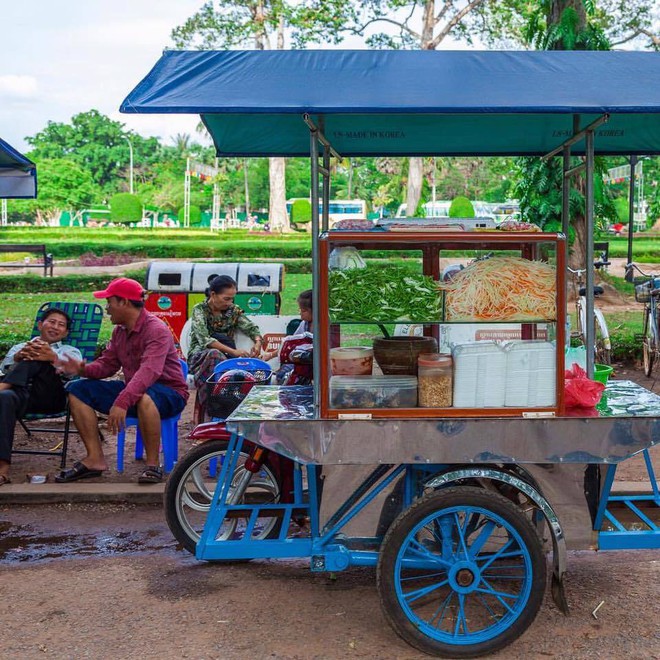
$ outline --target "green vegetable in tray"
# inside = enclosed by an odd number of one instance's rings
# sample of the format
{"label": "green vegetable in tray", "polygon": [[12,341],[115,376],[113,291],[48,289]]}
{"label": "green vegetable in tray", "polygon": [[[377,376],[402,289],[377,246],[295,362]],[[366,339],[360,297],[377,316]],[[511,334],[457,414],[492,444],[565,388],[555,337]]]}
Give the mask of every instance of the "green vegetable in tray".
{"label": "green vegetable in tray", "polygon": [[442,295],[436,283],[431,277],[412,273],[408,268],[396,266],[369,265],[365,268],[356,268],[347,270],[329,271],[329,302],[330,320],[335,323],[348,322],[419,321],[437,322],[441,319]]}

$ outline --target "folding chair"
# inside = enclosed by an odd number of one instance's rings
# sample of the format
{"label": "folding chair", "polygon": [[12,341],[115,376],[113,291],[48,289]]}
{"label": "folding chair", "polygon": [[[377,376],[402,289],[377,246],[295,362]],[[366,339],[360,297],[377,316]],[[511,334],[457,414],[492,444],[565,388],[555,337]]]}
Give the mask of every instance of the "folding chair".
{"label": "folding chair", "polygon": [[[93,361],[95,354],[104,311],[99,304],[91,303],[57,302],[47,302],[40,307],[36,316],[32,332],[32,337],[37,336],[39,332],[37,325],[46,309],[53,308],[60,309],[70,317],[71,323],[69,333],[64,342],[79,349],[85,361]],[[69,408],[67,403],[66,409],[61,412],[50,414],[26,414],[19,422],[30,438],[35,433],[55,433],[63,435],[63,439],[59,447],[51,450],[34,450],[20,449],[11,451],[16,454],[29,454],[61,457],[60,466],[65,469],[69,437],[70,433],[77,433],[77,429],[71,429],[71,417]],[[44,419],[60,418],[64,416],[64,429],[27,426],[28,422]]]}

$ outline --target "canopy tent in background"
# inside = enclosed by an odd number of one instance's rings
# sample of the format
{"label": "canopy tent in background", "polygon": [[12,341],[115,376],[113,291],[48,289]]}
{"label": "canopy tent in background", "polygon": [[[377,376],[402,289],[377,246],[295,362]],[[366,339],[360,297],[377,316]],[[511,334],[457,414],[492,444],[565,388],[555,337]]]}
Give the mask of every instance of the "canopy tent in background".
{"label": "canopy tent in background", "polygon": [[[310,154],[309,129],[301,117],[306,112],[341,156],[403,155],[544,155],[573,135],[573,115],[579,114],[582,128],[605,113],[610,120],[597,129],[594,142],[597,154],[660,154],[660,58],[656,53],[563,51],[372,51],[308,50],[304,51],[166,51],[148,75],[134,89],[120,107],[123,113],[199,113],[213,138],[219,156],[304,156]],[[586,152],[583,139],[572,146],[573,156]]]}
{"label": "canopy tent in background", "polygon": [[0,198],[35,198],[37,193],[36,184],[36,165],[0,138]]}

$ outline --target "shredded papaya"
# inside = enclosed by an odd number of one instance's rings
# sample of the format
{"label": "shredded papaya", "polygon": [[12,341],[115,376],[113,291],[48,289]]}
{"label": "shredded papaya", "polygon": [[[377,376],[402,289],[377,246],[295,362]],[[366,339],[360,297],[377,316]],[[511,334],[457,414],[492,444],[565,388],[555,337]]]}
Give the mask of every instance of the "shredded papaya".
{"label": "shredded papaya", "polygon": [[445,318],[449,321],[504,321],[553,320],[556,316],[556,271],[553,266],[543,262],[514,257],[491,257],[493,258],[475,262],[456,274],[451,281],[440,285],[445,291]]}

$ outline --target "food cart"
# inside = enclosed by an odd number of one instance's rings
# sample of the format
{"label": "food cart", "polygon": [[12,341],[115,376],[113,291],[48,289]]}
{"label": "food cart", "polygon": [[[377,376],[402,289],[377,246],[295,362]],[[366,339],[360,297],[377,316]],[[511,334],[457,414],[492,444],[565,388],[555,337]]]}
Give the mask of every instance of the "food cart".
{"label": "food cart", "polygon": [[[217,561],[257,558],[308,557],[313,571],[340,571],[352,566],[373,566],[385,617],[401,637],[423,652],[454,657],[474,657],[500,649],[521,635],[537,616],[546,586],[546,550],[552,553],[551,589],[556,606],[568,613],[564,589],[568,549],[660,548],[660,497],[649,450],[660,442],[660,397],[629,381],[611,381],[598,408],[575,412],[565,406],[566,264],[570,177],[585,171],[587,236],[593,236],[594,154],[657,154],[660,150],[660,87],[646,84],[660,78],[660,64],[654,54],[602,52],[400,52],[380,51],[168,52],[122,104],[123,112],[200,112],[221,156],[311,156],[315,387],[254,387],[224,425],[201,425],[193,435],[208,440],[180,462],[166,487],[167,520],[178,538],[202,560]],[[564,159],[563,234],[490,231],[456,231],[456,227],[392,225],[370,230],[330,231],[317,202],[330,199],[331,157],[355,156],[517,155]],[[347,346],[366,324],[374,328],[391,322],[420,323],[430,343],[454,325],[513,323],[519,333],[509,344],[476,341],[453,347],[450,375],[451,387],[422,388],[422,366],[412,375],[395,360],[376,359],[384,374],[338,374],[332,371],[331,349]],[[379,270],[394,273],[380,288],[384,302],[371,318],[360,318],[360,295],[347,306],[338,294],[346,274],[329,268],[333,251],[348,248],[366,259],[377,253]],[[615,495],[613,485],[618,463],[641,453],[651,481],[647,494]],[[493,259],[475,259],[463,278],[440,284],[440,256],[466,252],[494,252]],[[424,299],[432,282],[439,300],[403,313],[386,293],[401,280]],[[480,305],[493,292],[493,263],[516,283],[497,293],[496,304]],[[593,269],[587,270],[587,315],[593,316]],[[413,256],[417,271],[409,275],[396,270],[400,258]],[[587,372],[594,374],[594,356],[587,350]],[[585,263],[593,264],[593,243],[589,240]],[[593,328],[587,328],[587,345],[593,345]]]}

